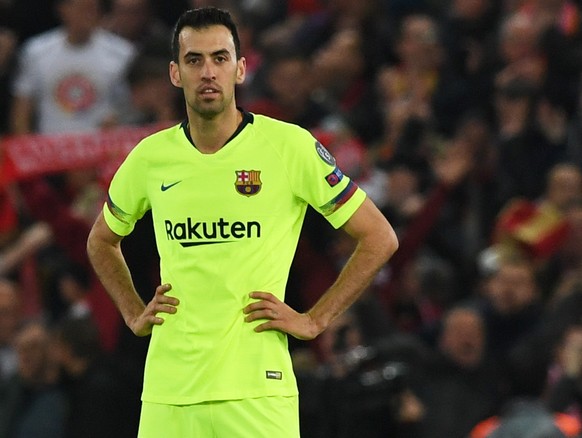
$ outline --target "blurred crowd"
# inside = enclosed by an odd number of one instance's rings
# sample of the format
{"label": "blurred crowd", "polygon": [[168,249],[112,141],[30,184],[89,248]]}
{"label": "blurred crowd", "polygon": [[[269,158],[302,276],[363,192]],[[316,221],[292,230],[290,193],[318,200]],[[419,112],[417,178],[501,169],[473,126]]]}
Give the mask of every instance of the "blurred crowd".
{"label": "blurred crowd", "polygon": [[[351,310],[313,342],[289,340],[301,392],[302,435],[306,438],[378,437],[414,438],[581,437],[582,425],[582,0],[567,0],[103,0],[0,0],[0,171],[4,139],[93,132],[163,122],[179,122],[184,116],[182,96],[168,81],[169,45],[173,23],[184,9],[212,5],[229,9],[238,23],[247,69],[247,81],[238,88],[238,104],[245,109],[307,127],[335,156],[341,169],[364,189],[395,227],[401,248]],[[133,437],[137,428],[142,367],[148,339],[135,338],[123,324],[91,271],[84,246],[91,225],[106,196],[107,185],[93,168],[76,168],[8,181],[0,174],[0,436],[24,438]],[[352,241],[309,209],[288,285],[287,301],[298,310],[306,310],[331,283],[351,252]],[[147,300],[158,283],[157,254],[147,215],[123,244],[139,292]]]}

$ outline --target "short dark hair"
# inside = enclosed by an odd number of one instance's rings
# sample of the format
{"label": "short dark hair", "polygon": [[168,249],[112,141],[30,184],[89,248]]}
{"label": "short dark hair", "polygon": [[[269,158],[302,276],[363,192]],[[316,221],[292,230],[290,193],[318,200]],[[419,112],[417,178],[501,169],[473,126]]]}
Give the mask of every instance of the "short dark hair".
{"label": "short dark hair", "polygon": [[175,63],[179,61],[179,35],[183,28],[188,27],[196,29],[206,28],[215,25],[223,25],[231,32],[235,47],[236,58],[240,59],[241,55],[240,50],[240,42],[237,27],[231,15],[228,11],[214,7],[206,7],[188,10],[180,16],[174,28],[171,48],[172,54],[172,59]]}

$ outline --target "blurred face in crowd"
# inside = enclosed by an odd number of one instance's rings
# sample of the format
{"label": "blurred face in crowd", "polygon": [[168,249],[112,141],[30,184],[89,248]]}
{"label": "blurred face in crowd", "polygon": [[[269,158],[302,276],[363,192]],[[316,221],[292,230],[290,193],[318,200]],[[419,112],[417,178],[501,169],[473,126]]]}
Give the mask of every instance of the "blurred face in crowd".
{"label": "blurred face in crowd", "polygon": [[522,310],[537,299],[538,291],[534,273],[532,266],[524,262],[502,262],[498,270],[489,281],[486,288],[487,296],[496,310],[500,313],[506,315],[514,314]]}
{"label": "blurred face in crowd", "polygon": [[58,12],[61,20],[67,30],[69,37],[70,43],[83,43],[88,39],[99,24],[101,16],[100,0],[61,0],[58,6]]}
{"label": "blurred face in crowd", "polygon": [[474,20],[479,18],[483,16],[488,10],[491,6],[490,0],[454,0],[452,3],[452,9],[455,15],[463,18],[467,20]]}
{"label": "blurred face in crowd", "polygon": [[115,21],[113,24],[115,27],[114,31],[120,35],[130,40],[136,40],[142,37],[151,16],[151,13],[148,0],[117,0],[113,2],[111,15]]}
{"label": "blurred face in crowd", "polygon": [[268,79],[269,86],[277,101],[287,107],[295,108],[300,107],[305,103],[309,96],[311,87],[307,80],[309,67],[307,61],[297,58],[290,58],[288,59],[280,60],[274,65],[269,74]]}
{"label": "blurred face in crowd", "polygon": [[398,53],[401,59],[405,64],[427,68],[437,66],[441,58],[441,48],[436,23],[431,17],[422,15],[412,15],[403,21],[400,38],[397,45]]}
{"label": "blurred face in crowd", "polygon": [[49,338],[48,334],[41,324],[33,323],[23,328],[16,337],[15,344],[18,357],[18,368],[20,377],[26,382],[33,384],[39,384],[46,383],[49,373],[51,363],[48,352]]}
{"label": "blurred face in crowd", "polygon": [[420,192],[421,181],[418,173],[406,166],[397,166],[389,170],[387,177],[387,193],[388,203],[393,207],[400,211],[400,213],[406,216],[415,212],[416,206],[411,206],[411,201],[415,199]]}
{"label": "blurred face in crowd", "polygon": [[20,301],[18,296],[18,292],[13,284],[4,280],[0,280],[0,346],[4,346],[13,341],[13,337],[20,320]]}
{"label": "blurred face in crowd", "polygon": [[443,327],[439,342],[439,345],[442,352],[453,361],[464,368],[472,368],[480,364],[482,360],[485,347],[485,331],[483,321],[480,315],[475,311],[468,309],[454,309],[443,319]]}
{"label": "blurred face in crowd", "polygon": [[582,173],[576,165],[566,164],[555,166],[549,173],[547,185],[547,199],[553,204],[560,209],[564,209],[572,202],[581,197],[582,193]]}
{"label": "blurred face in crowd", "polygon": [[568,372],[572,377],[576,376],[579,378],[582,365],[582,326],[575,325],[567,329],[557,350],[557,360],[567,374]]}
{"label": "blurred face in crowd", "polygon": [[364,63],[363,54],[361,48],[361,35],[357,31],[350,29],[346,29],[337,32],[327,43],[316,52],[313,58],[313,68],[315,71],[315,78],[321,86],[326,87],[326,85],[341,82],[348,82],[362,73],[364,69]]}
{"label": "blurred face in crowd", "polygon": [[527,17],[520,14],[514,14],[507,19],[503,24],[501,30],[500,52],[505,61],[509,63],[518,61],[527,57],[535,55],[538,49],[538,32],[533,22]]}
{"label": "blurred face in crowd", "polygon": [[235,85],[244,83],[246,65],[244,57],[237,60],[232,33],[225,27],[220,25],[213,25],[206,28],[196,29],[187,26],[179,33],[179,57],[178,62],[171,62],[170,67],[171,82],[176,86],[183,89],[189,114],[196,114],[203,118],[212,118],[224,112],[227,107],[235,106]]}

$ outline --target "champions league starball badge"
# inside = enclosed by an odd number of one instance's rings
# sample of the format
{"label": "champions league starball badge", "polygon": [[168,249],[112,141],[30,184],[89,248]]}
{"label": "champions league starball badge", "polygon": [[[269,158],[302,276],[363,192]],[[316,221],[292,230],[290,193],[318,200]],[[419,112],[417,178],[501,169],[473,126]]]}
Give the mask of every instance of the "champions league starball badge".
{"label": "champions league starball badge", "polygon": [[315,147],[318,154],[322,159],[324,162],[331,166],[335,166],[336,165],[336,161],[333,155],[318,141],[315,142]]}

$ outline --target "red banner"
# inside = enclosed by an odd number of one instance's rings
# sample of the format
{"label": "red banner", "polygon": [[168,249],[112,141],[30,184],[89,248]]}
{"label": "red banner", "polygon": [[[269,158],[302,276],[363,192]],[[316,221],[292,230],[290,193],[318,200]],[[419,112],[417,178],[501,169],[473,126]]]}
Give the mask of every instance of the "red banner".
{"label": "red banner", "polygon": [[0,183],[5,183],[16,180],[44,174],[82,168],[99,167],[102,177],[106,182],[110,178],[126,156],[141,139],[157,131],[171,126],[178,122],[165,122],[136,127],[121,127],[102,131],[43,135],[37,134],[9,137],[4,139],[0,144],[4,159],[0,168]]}

